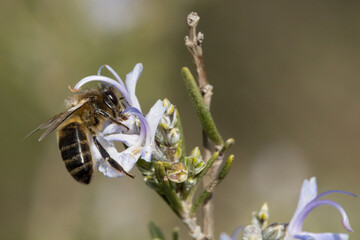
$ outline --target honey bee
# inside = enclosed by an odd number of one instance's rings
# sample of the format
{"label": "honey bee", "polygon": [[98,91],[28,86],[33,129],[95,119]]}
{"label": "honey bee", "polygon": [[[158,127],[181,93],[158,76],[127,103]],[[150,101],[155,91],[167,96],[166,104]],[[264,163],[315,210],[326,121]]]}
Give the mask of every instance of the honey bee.
{"label": "honey bee", "polygon": [[97,138],[97,132],[101,131],[104,125],[107,120],[114,123],[127,127],[120,122],[126,119],[125,115],[121,114],[123,107],[121,103],[115,94],[112,87],[100,84],[98,89],[71,90],[75,93],[66,102],[67,110],[54,116],[29,133],[25,138],[31,135],[41,129],[47,129],[42,134],[38,141],[43,140],[46,136],[57,128],[57,139],[62,158],[68,171],[75,180],[81,183],[89,184],[93,173],[93,162],[90,147],[90,143],[92,140],[100,153],[103,159],[109,163],[113,168],[134,179],[134,177],[126,172],[119,163],[114,160],[100,143]]}

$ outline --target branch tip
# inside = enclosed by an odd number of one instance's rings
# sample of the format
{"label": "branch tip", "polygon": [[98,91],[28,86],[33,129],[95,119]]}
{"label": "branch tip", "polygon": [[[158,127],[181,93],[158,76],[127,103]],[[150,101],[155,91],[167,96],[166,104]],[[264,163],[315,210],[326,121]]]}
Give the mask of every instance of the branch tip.
{"label": "branch tip", "polygon": [[199,22],[200,18],[197,13],[198,12],[190,12],[192,13],[188,14],[187,19],[187,23],[189,26],[190,27],[196,27]]}

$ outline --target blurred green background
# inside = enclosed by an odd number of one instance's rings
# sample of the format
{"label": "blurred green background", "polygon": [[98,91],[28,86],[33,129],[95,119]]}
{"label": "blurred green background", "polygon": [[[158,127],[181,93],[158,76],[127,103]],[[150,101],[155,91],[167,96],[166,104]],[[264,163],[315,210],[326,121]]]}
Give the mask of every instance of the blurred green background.
{"label": "blurred green background", "polygon": [[[108,179],[97,173],[89,187],[74,182],[65,169],[53,134],[38,144],[36,135],[22,142],[23,137],[42,122],[64,109],[63,101],[69,94],[68,87],[87,75],[95,74],[100,64],[109,64],[124,78],[137,62],[143,62],[144,70],[137,87],[138,96],[145,112],[159,98],[168,98],[180,109],[189,151],[201,143],[201,133],[195,113],[185,92],[180,73],[181,66],[189,66],[195,74],[191,58],[184,45],[184,37],[187,33],[186,16],[190,11],[197,11],[201,18],[199,30],[205,34],[203,49],[209,81],[214,87],[212,110],[219,129],[225,138],[234,137],[237,143],[231,150],[236,156],[233,167],[228,177],[217,190],[215,198],[216,214],[216,239],[222,231],[230,233],[238,226],[250,223],[251,212],[267,201],[271,211],[271,222],[289,222],[295,209],[301,184],[306,177],[317,176],[320,192],[333,189],[340,189],[359,194],[360,173],[360,1],[204,1],[86,0],[73,1],[16,0],[0,2],[0,61],[1,79],[0,102],[1,114],[0,239],[68,240],[75,239],[149,239],[147,224],[151,219],[163,229],[168,237],[174,226],[181,226],[183,239],[188,239],[182,224],[156,194],[144,185],[140,174],[135,168],[132,172],[137,178]],[[340,214],[330,207],[324,206],[311,213],[305,223],[305,230],[319,232],[344,232],[340,222]],[[350,234],[350,239],[360,239],[360,199],[340,195],[328,196],[343,205],[348,214],[355,233]]]}

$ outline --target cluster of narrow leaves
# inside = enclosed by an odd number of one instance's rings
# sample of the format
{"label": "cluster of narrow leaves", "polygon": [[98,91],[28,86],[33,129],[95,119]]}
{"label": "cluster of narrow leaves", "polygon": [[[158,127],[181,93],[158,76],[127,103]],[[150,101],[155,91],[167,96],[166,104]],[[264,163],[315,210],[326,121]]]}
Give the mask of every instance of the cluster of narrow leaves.
{"label": "cluster of narrow leaves", "polygon": [[[182,129],[179,115],[176,107],[165,98],[164,104],[167,108],[161,120],[155,135],[155,148],[152,154],[152,162],[147,162],[140,159],[136,164],[143,175],[146,184],[157,192],[169,205],[176,214],[182,218],[186,215],[193,217],[196,209],[211,193],[213,188],[225,177],[230,168],[233,158],[231,155],[219,173],[218,177],[214,183],[203,191],[198,198],[194,200],[194,194],[198,188],[204,176],[219,156],[220,151],[215,152],[209,160],[205,162],[198,147],[194,148],[187,157],[186,156]],[[226,141],[226,148],[232,144],[233,140]],[[221,155],[226,149],[222,148]],[[190,205],[191,209],[184,209]]]}

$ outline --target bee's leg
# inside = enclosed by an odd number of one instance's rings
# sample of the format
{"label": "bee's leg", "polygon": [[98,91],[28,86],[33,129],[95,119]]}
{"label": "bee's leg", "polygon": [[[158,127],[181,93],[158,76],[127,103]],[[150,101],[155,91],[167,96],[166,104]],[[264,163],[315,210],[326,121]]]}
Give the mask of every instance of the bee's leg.
{"label": "bee's leg", "polygon": [[120,172],[123,173],[128,176],[134,179],[136,177],[132,175],[131,175],[125,171],[121,165],[113,159],[111,158],[109,154],[105,149],[100,143],[97,139],[95,135],[92,136],[94,137],[92,137],[95,144],[104,160],[108,162],[111,166]]}
{"label": "bee's leg", "polygon": [[[119,99],[120,101],[119,100],[121,107],[121,109],[125,109],[126,107],[126,105],[121,101],[124,100],[128,106],[130,106],[124,97],[120,97]],[[126,114],[120,114],[120,116],[119,116],[122,120],[126,120],[128,119],[128,115]]]}
{"label": "bee's leg", "polygon": [[121,100],[124,100],[129,107],[130,105],[127,100],[123,97],[120,97],[119,99],[121,104],[125,107],[123,103],[122,104]]}
{"label": "bee's leg", "polygon": [[129,128],[120,122],[115,119],[109,114],[103,110],[98,108],[94,110],[95,114],[99,114],[101,115],[112,122],[122,126],[126,128],[128,131],[129,129]]}

